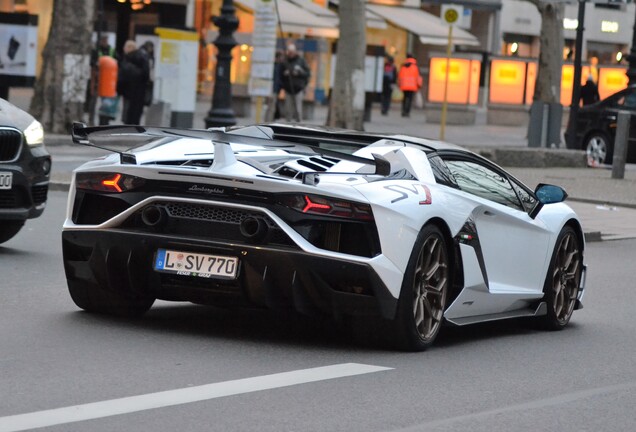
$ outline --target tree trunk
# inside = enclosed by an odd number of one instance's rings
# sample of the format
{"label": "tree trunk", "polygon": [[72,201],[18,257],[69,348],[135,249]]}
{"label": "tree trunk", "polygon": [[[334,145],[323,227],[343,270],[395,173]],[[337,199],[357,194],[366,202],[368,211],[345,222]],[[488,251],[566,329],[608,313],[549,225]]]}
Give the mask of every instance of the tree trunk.
{"label": "tree trunk", "polygon": [[334,84],[331,97],[328,121],[329,126],[341,127],[359,130],[363,130],[365,95],[365,75],[364,71],[366,48],[365,25],[365,0],[349,0],[340,2],[339,11],[339,39],[337,47],[337,55]]}
{"label": "tree trunk", "polygon": [[42,66],[40,75],[36,80],[33,98],[31,102],[30,112],[41,122],[48,133],[69,133],[70,127],[73,121],[81,121],[84,116],[84,103],[86,96],[87,83],[90,76],[90,68],[89,63],[91,47],[91,36],[94,20],[95,0],[54,0],[52,22],[47,42],[42,53]]}
{"label": "tree trunk", "polygon": [[562,62],[563,52],[563,4],[550,3],[540,1],[534,2],[541,15],[540,53],[538,63],[538,72],[533,100],[548,103],[560,103]]}

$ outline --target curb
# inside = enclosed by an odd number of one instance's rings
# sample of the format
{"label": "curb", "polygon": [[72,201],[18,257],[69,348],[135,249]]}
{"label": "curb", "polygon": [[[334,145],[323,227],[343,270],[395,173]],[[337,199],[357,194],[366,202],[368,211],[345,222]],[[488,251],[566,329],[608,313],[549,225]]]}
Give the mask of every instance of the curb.
{"label": "curb", "polygon": [[474,148],[466,147],[470,150],[482,156],[503,167],[544,168],[552,167],[569,168],[587,168],[587,158],[585,150],[556,149],[546,148]]}
{"label": "curb", "polygon": [[595,242],[599,242],[603,240],[601,231],[591,231],[593,232],[588,232],[584,233],[586,243]]}

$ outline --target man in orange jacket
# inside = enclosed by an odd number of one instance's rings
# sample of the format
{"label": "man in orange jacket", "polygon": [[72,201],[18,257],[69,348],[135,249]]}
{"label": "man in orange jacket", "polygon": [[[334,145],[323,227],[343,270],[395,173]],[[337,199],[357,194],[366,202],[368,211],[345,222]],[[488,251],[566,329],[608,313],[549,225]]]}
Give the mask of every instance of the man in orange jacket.
{"label": "man in orange jacket", "polygon": [[415,59],[412,54],[408,54],[405,62],[401,67],[398,76],[398,83],[400,90],[404,93],[402,104],[402,116],[407,118],[410,114],[410,111],[414,94],[422,87],[422,79]]}

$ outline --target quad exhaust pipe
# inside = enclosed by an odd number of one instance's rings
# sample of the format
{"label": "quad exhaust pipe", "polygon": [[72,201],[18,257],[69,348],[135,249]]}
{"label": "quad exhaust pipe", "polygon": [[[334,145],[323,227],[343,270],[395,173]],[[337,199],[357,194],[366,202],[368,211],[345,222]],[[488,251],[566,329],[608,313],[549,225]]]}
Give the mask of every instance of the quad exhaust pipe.
{"label": "quad exhaust pipe", "polygon": [[[261,242],[266,236],[269,229],[266,220],[261,217],[249,216],[242,220],[239,225],[240,234],[242,235],[245,240],[254,243]],[[144,208],[141,213],[141,222],[146,226],[152,228],[156,228],[162,225],[167,221],[168,217],[167,213],[161,206],[151,205]]]}
{"label": "quad exhaust pipe", "polygon": [[241,235],[247,240],[253,242],[257,242],[262,241],[265,237],[268,231],[267,222],[263,218],[250,216],[244,219],[241,222],[239,227]]}
{"label": "quad exhaust pipe", "polygon": [[143,209],[141,215],[141,219],[144,224],[149,227],[155,227],[160,225],[164,223],[166,219],[166,215],[164,210],[157,206],[152,205]]}

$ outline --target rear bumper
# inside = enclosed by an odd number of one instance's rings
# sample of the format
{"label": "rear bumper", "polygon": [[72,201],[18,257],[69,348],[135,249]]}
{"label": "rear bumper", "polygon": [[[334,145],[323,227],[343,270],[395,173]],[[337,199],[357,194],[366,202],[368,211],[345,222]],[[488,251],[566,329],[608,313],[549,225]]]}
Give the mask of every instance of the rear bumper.
{"label": "rear bumper", "polygon": [[[306,314],[320,313],[334,315],[375,315],[390,319],[395,316],[397,302],[371,266],[367,264],[314,255],[294,249],[244,245],[136,232],[114,229],[100,230],[67,230],[63,232],[63,252],[66,276],[69,281],[84,283],[97,289],[115,290],[146,294],[159,299],[218,305],[253,305],[277,309],[293,309]],[[237,279],[230,281],[174,275],[156,272],[153,268],[155,253],[160,248],[191,252],[237,256],[240,262]]]}

